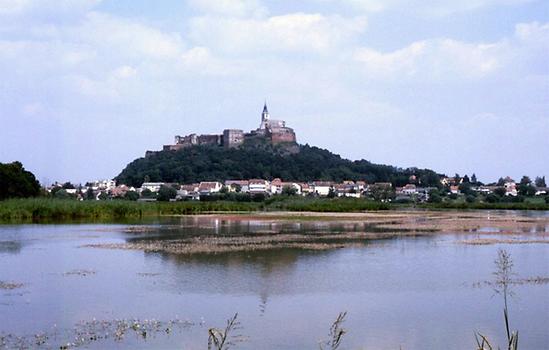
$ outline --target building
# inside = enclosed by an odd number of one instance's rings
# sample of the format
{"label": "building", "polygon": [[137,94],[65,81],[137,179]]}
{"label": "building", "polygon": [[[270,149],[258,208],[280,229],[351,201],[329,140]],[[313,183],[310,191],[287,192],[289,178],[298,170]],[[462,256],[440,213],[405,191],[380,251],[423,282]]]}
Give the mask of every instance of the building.
{"label": "building", "polygon": [[268,181],[267,180],[259,179],[251,179],[250,181],[249,179],[248,192],[251,194],[261,194],[259,193],[265,194],[269,192],[270,192],[270,185]]}
{"label": "building", "polygon": [[220,192],[222,185],[220,182],[201,182],[198,187],[198,193],[201,195],[209,195],[211,194]]}
{"label": "building", "polygon": [[[277,120],[271,119],[266,103],[265,104],[261,116],[261,120],[259,128],[246,133],[242,130],[238,129],[227,129],[223,130],[222,134],[211,134],[199,135],[194,133],[184,136],[175,135],[174,144],[163,146],[163,151],[176,151],[190,147],[203,145],[216,146],[221,146],[228,149],[239,147],[247,141],[252,142],[266,142],[274,145],[286,143],[292,144],[296,144],[296,136],[294,130],[286,126],[286,122],[282,120]],[[154,155],[158,152],[148,150],[144,156],[149,157]]]}
{"label": "building", "polygon": [[141,192],[145,190],[148,190],[152,192],[158,192],[160,189],[165,183],[159,182],[146,182],[142,184],[140,191]]}
{"label": "building", "polygon": [[320,196],[327,196],[332,188],[333,183],[328,181],[316,181],[312,183],[312,192]]}

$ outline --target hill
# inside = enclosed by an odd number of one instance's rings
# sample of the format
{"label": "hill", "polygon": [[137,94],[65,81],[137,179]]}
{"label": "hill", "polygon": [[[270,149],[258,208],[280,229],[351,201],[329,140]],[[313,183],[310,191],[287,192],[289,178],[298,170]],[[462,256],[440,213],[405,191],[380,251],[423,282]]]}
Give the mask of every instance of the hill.
{"label": "hill", "polygon": [[297,149],[293,149],[289,152],[287,148],[279,146],[246,146],[235,149],[226,149],[215,146],[197,146],[175,151],[166,151],[158,152],[147,157],[134,160],[115,178],[116,182],[138,187],[145,181],[162,182],[193,183],[203,181],[220,181],[230,179],[243,179],[260,178],[267,179],[280,178],[286,181],[306,182],[316,180],[336,181],[351,180],[363,180],[369,182],[390,182],[397,186],[401,186],[409,182],[410,175],[416,175],[423,186],[439,186],[439,176],[432,170],[415,168],[403,169],[387,165],[374,164],[365,160],[350,161],[323,149],[300,144]]}

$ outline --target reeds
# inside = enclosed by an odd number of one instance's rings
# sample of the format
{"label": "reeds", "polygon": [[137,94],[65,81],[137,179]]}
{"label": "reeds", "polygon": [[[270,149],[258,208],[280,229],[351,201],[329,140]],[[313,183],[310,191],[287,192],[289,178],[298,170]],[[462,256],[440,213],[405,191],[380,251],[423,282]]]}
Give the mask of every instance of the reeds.
{"label": "reeds", "polygon": [[233,317],[227,320],[226,328],[223,329],[213,328],[208,329],[208,350],[226,350],[240,342],[244,341],[244,337],[241,335],[233,335],[232,332],[242,329],[240,322],[237,320],[238,314],[237,312]]}
{"label": "reeds", "polygon": [[[504,321],[507,340],[507,345],[506,349],[511,350],[518,350],[518,331],[511,331],[509,315],[508,301],[508,297],[515,295],[511,289],[511,285],[513,284],[513,266],[514,264],[509,253],[505,250],[499,249],[497,258],[495,261],[496,269],[494,273],[495,278],[494,285],[494,291],[498,294],[502,295],[504,303]],[[476,332],[475,336],[478,348],[476,350],[492,350],[493,348],[486,336]]]}
{"label": "reeds", "polygon": [[336,319],[332,324],[330,328],[329,335],[329,339],[325,341],[319,343],[320,350],[328,349],[333,350],[337,350],[341,344],[343,337],[348,331],[341,327],[343,323],[348,312],[341,312]]}

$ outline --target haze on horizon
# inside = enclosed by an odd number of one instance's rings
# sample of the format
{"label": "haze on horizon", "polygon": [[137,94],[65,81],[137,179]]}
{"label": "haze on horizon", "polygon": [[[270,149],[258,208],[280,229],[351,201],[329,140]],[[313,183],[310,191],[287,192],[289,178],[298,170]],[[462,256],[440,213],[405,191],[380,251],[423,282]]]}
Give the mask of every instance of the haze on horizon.
{"label": "haze on horizon", "polygon": [[116,176],[130,161],[173,141],[174,134],[219,133],[225,128],[256,129],[265,97],[273,118],[283,119],[296,131],[298,142],[323,147],[350,159],[362,159],[404,167],[415,166],[453,175],[475,173],[481,181],[494,181],[501,176],[549,176],[549,7],[544,0],[472,0],[452,1],[430,0],[306,0],[298,2],[287,0],[168,0],[161,3],[141,0],[0,0],[0,162],[21,161],[41,182],[66,181],[82,182]]}

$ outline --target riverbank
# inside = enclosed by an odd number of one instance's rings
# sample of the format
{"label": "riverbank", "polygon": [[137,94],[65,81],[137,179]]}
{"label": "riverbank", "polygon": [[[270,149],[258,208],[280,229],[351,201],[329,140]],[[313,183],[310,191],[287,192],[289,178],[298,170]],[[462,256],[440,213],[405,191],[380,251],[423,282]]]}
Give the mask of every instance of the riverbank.
{"label": "riverbank", "polygon": [[136,202],[119,200],[101,201],[82,201],[39,198],[6,200],[0,202],[0,223],[62,222],[67,221],[91,221],[133,219],[171,215],[187,215],[207,213],[234,212],[301,212],[336,213],[352,213],[370,211],[380,211],[400,209],[455,209],[459,210],[478,209],[517,210],[549,210],[549,205],[544,203],[447,203],[412,205],[383,203],[361,199],[345,198],[303,198],[281,197],[258,202],[213,201],[155,202]]}

